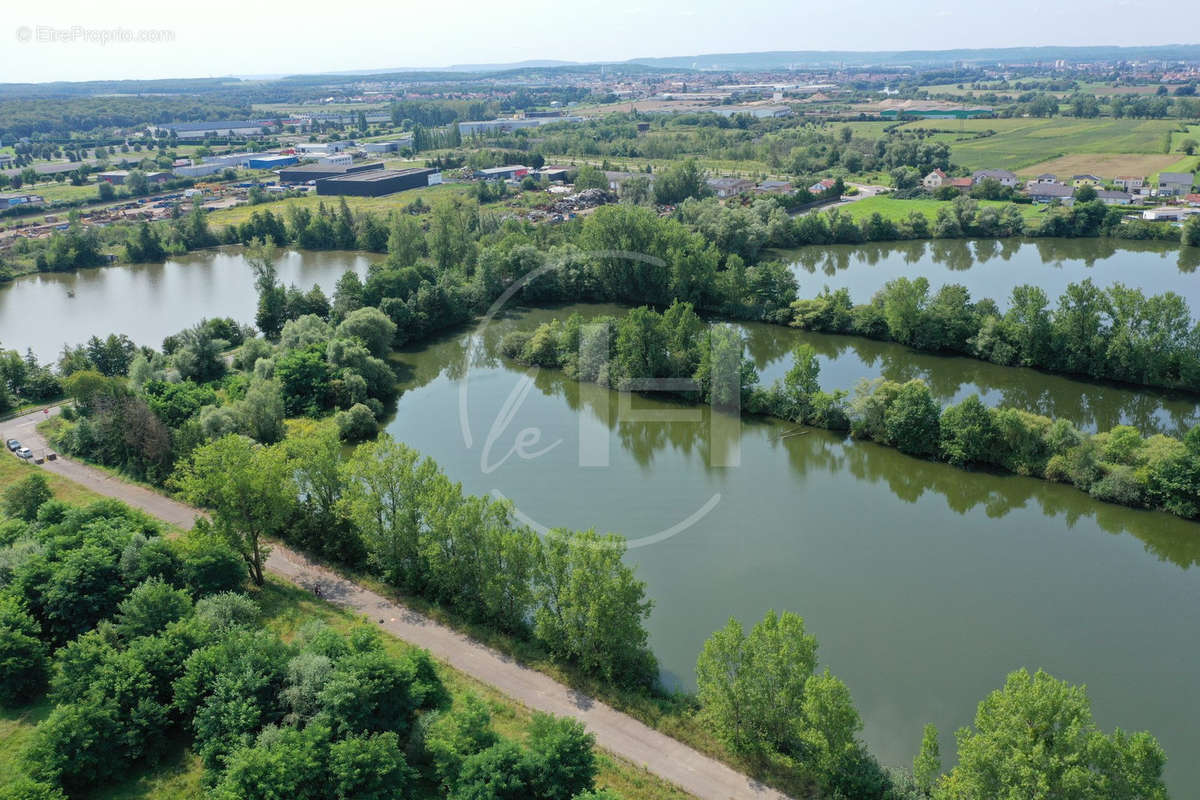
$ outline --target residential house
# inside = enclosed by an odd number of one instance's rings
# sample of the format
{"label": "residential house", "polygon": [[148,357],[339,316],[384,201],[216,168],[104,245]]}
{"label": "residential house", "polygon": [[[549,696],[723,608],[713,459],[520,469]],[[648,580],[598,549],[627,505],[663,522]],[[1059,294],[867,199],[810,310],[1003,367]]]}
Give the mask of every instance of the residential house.
{"label": "residential house", "polygon": [[932,191],[947,183],[948,177],[945,172],[940,169],[936,169],[923,178],[922,182],[925,189]]}
{"label": "residential house", "polygon": [[707,183],[717,197],[722,198],[732,197],[753,190],[755,186],[754,182],[741,178],[725,177],[709,179]]}
{"label": "residential house", "polygon": [[1090,174],[1079,174],[1073,176],[1072,181],[1073,186],[1077,188],[1085,186],[1094,186],[1092,187],[1102,186],[1104,182],[1103,178]]}
{"label": "residential house", "polygon": [[15,162],[16,158],[15,154],[9,153],[0,153],[0,168],[4,168],[11,167]]}
{"label": "residential house", "polygon": [[833,187],[836,182],[832,179],[825,178],[807,188],[811,194],[819,194]]}
{"label": "residential house", "polygon": [[1054,184],[1058,183],[1057,176],[1049,173],[1037,176],[1036,183],[1043,184]]}
{"label": "residential house", "polygon": [[1097,199],[1108,205],[1130,205],[1134,197],[1129,192],[1101,189],[1097,189],[1096,192]]}
{"label": "residential house", "polygon": [[1149,221],[1181,221],[1187,216],[1193,213],[1200,213],[1196,212],[1191,209],[1179,206],[1165,206],[1157,208],[1149,209],[1142,212],[1142,219]]}
{"label": "residential house", "polygon": [[1066,205],[1073,204],[1074,189],[1070,186],[1058,183],[1039,183],[1028,186],[1027,193],[1034,203],[1050,203],[1057,200]]}
{"label": "residential house", "polygon": [[1183,199],[1188,206],[1195,207],[1200,207],[1200,193],[1187,194]]}
{"label": "residential house", "polygon": [[1194,177],[1191,173],[1161,172],[1159,175],[1158,192],[1160,196],[1176,196],[1190,194]]}
{"label": "residential house", "polygon": [[1142,189],[1145,183],[1145,177],[1129,176],[1117,176],[1114,181],[1114,185],[1121,189],[1131,192],[1136,192]]}
{"label": "residential house", "polygon": [[1003,186],[1012,188],[1016,186],[1018,181],[1016,175],[1008,170],[996,169],[985,169],[983,170],[976,170],[972,175],[972,183],[976,184],[986,179],[993,179],[999,182]]}
{"label": "residential house", "polygon": [[793,189],[791,182],[778,180],[765,180],[756,185],[754,192],[762,194],[785,194],[790,193]]}
{"label": "residential house", "polygon": [[971,188],[974,182],[973,178],[963,177],[958,178],[952,178],[945,184],[953,187],[964,193],[968,192]]}

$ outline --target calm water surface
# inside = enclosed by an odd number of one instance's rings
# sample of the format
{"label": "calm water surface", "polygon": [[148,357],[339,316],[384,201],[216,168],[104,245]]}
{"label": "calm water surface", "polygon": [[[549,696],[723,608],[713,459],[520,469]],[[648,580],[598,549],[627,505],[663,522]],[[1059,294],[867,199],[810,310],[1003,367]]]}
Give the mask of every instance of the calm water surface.
{"label": "calm water surface", "polygon": [[[30,346],[42,361],[56,358],[65,343],[80,344],[93,335],[126,334],[138,344],[160,348],[163,338],[208,317],[227,316],[252,325],[257,301],[253,273],[240,248],[220,248],[173,258],[164,263],[88,269],[64,274],[49,273],[22,277],[0,288],[0,346],[19,349],[22,353]],[[316,283],[331,297],[336,280],[349,268],[365,276],[371,255],[358,253],[290,250],[281,252],[275,261],[280,281],[307,289]]]}
{"label": "calm water surface", "polygon": [[[741,429],[739,466],[714,468],[710,451],[730,452],[728,440],[713,445],[707,422],[627,422],[618,396],[594,386],[578,386],[554,370],[529,371],[496,358],[495,344],[506,329],[527,328],[573,309],[519,312],[480,331],[455,334],[422,349],[398,354],[405,389],[388,432],[432,457],[469,492],[508,496],[531,524],[619,531],[636,544],[629,553],[656,604],[650,621],[651,641],[669,683],[692,688],[695,658],[705,638],[733,615],[750,624],[771,608],[797,611],[820,640],[822,660],[848,683],[865,721],[866,740],[887,764],[910,764],[926,721],[940,726],[943,752],[953,754],[952,731],[971,720],[977,703],[1013,669],[1042,667],[1067,680],[1087,684],[1101,725],[1154,731],[1172,759],[1167,772],[1177,795],[1200,783],[1200,767],[1187,755],[1200,749],[1200,717],[1183,710],[1200,708],[1195,666],[1200,656],[1200,526],[1163,515],[1098,503],[1076,490],[1035,480],[970,472],[908,458],[891,449],[841,439],[821,431],[781,439],[794,426],[750,420]],[[590,441],[589,459],[606,452],[607,466],[580,467],[580,440]],[[634,412],[679,409],[639,396],[630,402]],[[525,454],[547,450],[535,458],[512,452],[519,437],[526,438]],[[574,307],[585,314],[614,313],[614,308]]]}
{"label": "calm water surface", "polygon": [[978,240],[947,240],[799,248],[778,252],[779,257],[792,262],[793,272],[800,284],[800,297],[813,297],[824,287],[849,289],[854,302],[865,302],[888,281],[901,276],[926,276],[933,290],[952,282],[966,286],[974,299],[991,298],[1004,308],[1014,286],[1027,283],[1042,286],[1054,305],[1068,284],[1089,278],[1101,288],[1117,282],[1142,289],[1147,295],[1172,291],[1184,297],[1194,312],[1200,314],[1200,247],[1182,248],[1164,243],[1124,243],[1098,238],[1094,239]]}

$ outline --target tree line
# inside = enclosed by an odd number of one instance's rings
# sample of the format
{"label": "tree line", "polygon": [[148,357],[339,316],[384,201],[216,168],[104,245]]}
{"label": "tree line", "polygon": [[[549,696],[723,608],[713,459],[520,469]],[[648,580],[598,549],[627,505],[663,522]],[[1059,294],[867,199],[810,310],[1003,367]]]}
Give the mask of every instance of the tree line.
{"label": "tree line", "polygon": [[208,793],[223,800],[266,800],[282,796],[316,800],[407,797],[618,800],[614,794],[595,791],[594,738],[576,721],[535,714],[524,743],[500,735],[494,730],[488,705],[469,692],[455,700],[425,651],[389,652],[377,630],[360,625],[343,635],[319,621],[308,622],[290,642],[261,627],[259,604],[242,590],[246,574],[237,554],[218,533],[203,527],[176,540],[166,540],[156,522],[111,500],[77,507],[52,499],[44,477],[36,473],[4,491],[0,533],[0,706],[18,708],[45,694],[53,707],[18,756],[21,771],[0,795],[11,800],[60,800],[95,790],[160,763],[182,739],[201,758]]}
{"label": "tree line", "polygon": [[1011,408],[989,408],[975,395],[943,410],[924,381],[860,381],[852,397],[844,389],[826,393],[819,388],[819,365],[813,347],[802,343],[793,350],[791,369],[770,387],[760,387],[753,362],[744,356],[744,334],[729,324],[706,325],[687,305],[676,303],[661,314],[643,306],[616,320],[605,316],[586,323],[580,315],[544,323],[532,332],[511,332],[500,342],[503,354],[528,365],[563,368],[570,378],[626,389],[648,378],[688,378],[695,388],[676,393],[718,408],[770,416],[833,430],[896,448],[909,455],[943,461],[959,467],[987,466],[1072,485],[1101,500],[1134,507],[1155,508],[1187,518],[1200,518],[1200,426],[1193,427],[1181,440],[1159,434],[1146,438],[1129,425],[1094,434],[1078,430],[1072,423]]}

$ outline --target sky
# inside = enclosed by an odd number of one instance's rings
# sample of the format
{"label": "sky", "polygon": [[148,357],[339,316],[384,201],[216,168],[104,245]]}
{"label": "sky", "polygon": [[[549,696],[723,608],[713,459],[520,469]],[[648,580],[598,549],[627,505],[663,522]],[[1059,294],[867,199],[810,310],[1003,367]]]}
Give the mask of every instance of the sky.
{"label": "sky", "polygon": [[99,3],[94,0],[56,0],[48,4],[22,3],[5,12],[0,34],[0,82],[270,75],[553,59],[575,61],[616,61],[639,57],[778,50],[877,50],[1054,45],[1148,45],[1178,43],[1200,39],[1200,2],[1174,3],[1164,17],[1161,0],[932,0],[530,0],[436,2],[405,0],[358,0],[344,5],[254,0],[213,0],[192,4],[139,0]]}

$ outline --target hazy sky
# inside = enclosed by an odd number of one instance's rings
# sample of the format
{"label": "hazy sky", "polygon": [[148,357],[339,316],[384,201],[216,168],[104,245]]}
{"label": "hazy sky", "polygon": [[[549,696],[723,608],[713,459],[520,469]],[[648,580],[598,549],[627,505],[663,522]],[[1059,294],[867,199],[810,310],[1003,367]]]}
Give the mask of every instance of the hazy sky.
{"label": "hazy sky", "polygon": [[[0,36],[0,82],[273,74],[552,59],[586,61],[765,50],[826,50],[933,49],[1043,45],[1146,45],[1185,42],[1200,39],[1200,3],[1190,0],[1164,5],[1162,0],[885,0],[689,0],[666,3],[641,0],[509,0],[453,2],[361,0],[320,4],[219,0],[190,4],[140,0],[100,3],[93,0],[56,0],[48,3],[10,3]],[[138,37],[143,30],[166,31],[170,41],[96,41],[118,26],[125,36]]]}

